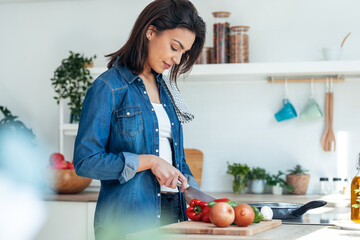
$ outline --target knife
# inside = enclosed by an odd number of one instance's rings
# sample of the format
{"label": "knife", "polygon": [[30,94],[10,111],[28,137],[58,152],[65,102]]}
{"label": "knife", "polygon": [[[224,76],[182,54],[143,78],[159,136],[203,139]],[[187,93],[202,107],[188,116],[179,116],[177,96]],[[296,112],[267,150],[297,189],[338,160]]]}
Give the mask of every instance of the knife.
{"label": "knife", "polygon": [[[189,185],[187,185],[186,190],[185,189],[188,198],[193,199],[200,199],[202,201],[210,202],[216,199],[212,196],[205,193]],[[178,180],[177,186],[180,187],[182,187],[182,182]]]}

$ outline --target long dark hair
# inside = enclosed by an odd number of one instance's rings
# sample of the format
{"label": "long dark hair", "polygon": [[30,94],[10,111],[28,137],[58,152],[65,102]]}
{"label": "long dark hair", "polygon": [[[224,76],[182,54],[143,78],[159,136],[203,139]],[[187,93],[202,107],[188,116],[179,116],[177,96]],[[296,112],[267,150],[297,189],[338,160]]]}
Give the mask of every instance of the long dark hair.
{"label": "long dark hair", "polygon": [[140,14],[133,27],[129,38],[125,45],[119,50],[105,56],[110,58],[107,68],[111,68],[115,62],[116,58],[119,57],[119,65],[126,66],[135,74],[141,74],[148,56],[148,40],[146,36],[146,33],[150,25],[153,25],[159,33],[167,29],[182,28],[188,29],[196,35],[195,40],[190,50],[184,53],[179,64],[173,64],[170,74],[170,79],[176,81],[178,75],[188,72],[192,67],[199,55],[203,47],[205,39],[206,26],[193,4],[188,0],[155,0],[146,7]]}

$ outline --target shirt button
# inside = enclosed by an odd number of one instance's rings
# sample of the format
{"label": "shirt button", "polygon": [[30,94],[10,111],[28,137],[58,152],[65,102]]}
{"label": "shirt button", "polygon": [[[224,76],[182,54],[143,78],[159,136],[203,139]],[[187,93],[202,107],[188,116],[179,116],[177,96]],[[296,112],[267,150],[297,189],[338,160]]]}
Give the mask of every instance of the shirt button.
{"label": "shirt button", "polygon": [[159,193],[156,195],[159,197],[162,195]]}
{"label": "shirt button", "polygon": [[159,218],[160,218],[160,215],[156,216]]}
{"label": "shirt button", "polygon": [[179,167],[179,164],[177,164],[177,167]]}
{"label": "shirt button", "polygon": [[175,146],[177,146],[177,142],[175,142]]}
{"label": "shirt button", "polygon": [[139,79],[138,77],[138,81],[141,81],[140,77]]}
{"label": "shirt button", "polygon": [[156,152],[159,152],[158,148],[157,150],[156,148]]}
{"label": "shirt button", "polygon": [[130,112],[125,113],[129,116],[130,114]]}
{"label": "shirt button", "polygon": [[146,91],[144,91],[144,94],[146,94]]}
{"label": "shirt button", "polygon": [[171,124],[172,125],[174,125],[173,121]]}
{"label": "shirt button", "polygon": [[165,107],[166,107],[166,104],[162,105]]}
{"label": "shirt button", "polygon": [[158,132],[158,129],[156,129],[156,132]]}
{"label": "shirt button", "polygon": [[154,108],[150,109],[153,111],[154,111]]}

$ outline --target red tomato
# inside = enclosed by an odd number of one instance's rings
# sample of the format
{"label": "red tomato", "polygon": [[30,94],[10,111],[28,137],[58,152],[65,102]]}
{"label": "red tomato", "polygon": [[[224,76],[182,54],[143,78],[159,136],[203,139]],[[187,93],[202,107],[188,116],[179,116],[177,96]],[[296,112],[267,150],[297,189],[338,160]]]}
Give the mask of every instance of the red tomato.
{"label": "red tomato", "polygon": [[74,165],[72,163],[68,162],[66,162],[67,164],[67,169],[74,169]]}
{"label": "red tomato", "polygon": [[248,226],[254,221],[255,215],[254,210],[247,204],[239,204],[234,208],[235,214],[235,219],[234,223],[238,225],[239,226],[244,227]]}
{"label": "red tomato", "polygon": [[49,158],[49,162],[51,166],[55,166],[56,163],[59,162],[65,161],[65,159],[63,155],[59,153],[55,153],[51,154]]}
{"label": "red tomato", "polygon": [[54,168],[57,169],[67,169],[67,162],[65,161],[59,161],[55,163]]}
{"label": "red tomato", "polygon": [[220,202],[211,207],[210,214],[210,221],[215,225],[219,227],[224,227],[228,226],[233,223],[235,216],[234,210],[232,206],[229,204],[225,202]]}

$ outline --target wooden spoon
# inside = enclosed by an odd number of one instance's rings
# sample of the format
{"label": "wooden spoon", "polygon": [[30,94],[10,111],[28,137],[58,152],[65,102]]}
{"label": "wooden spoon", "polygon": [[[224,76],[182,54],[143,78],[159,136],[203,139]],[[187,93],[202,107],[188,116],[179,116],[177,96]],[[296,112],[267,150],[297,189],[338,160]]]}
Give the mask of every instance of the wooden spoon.
{"label": "wooden spoon", "polygon": [[330,93],[329,102],[329,129],[328,134],[326,140],[327,147],[331,152],[333,149],[334,153],[336,149],[336,144],[335,135],[334,135],[332,123],[333,123],[333,92]]}
{"label": "wooden spoon", "polygon": [[345,37],[342,42],[341,47],[342,48],[347,38],[348,38],[351,33],[350,31]]}
{"label": "wooden spoon", "polygon": [[325,127],[324,132],[321,138],[321,145],[324,151],[329,151],[327,147],[327,145],[326,141],[329,129],[329,94],[330,93],[326,92],[325,97]]}

